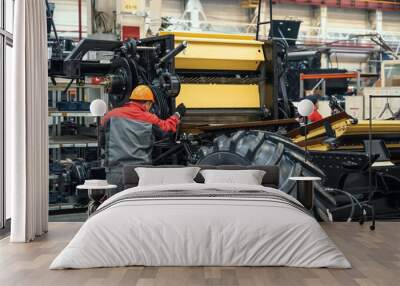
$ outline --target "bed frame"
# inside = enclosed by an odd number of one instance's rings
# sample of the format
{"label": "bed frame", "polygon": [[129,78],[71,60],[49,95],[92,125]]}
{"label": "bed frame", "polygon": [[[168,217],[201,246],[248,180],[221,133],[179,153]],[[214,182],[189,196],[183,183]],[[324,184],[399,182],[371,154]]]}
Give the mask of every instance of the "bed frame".
{"label": "bed frame", "polygon": [[[279,186],[279,168],[276,166],[242,166],[232,165],[210,166],[204,166],[198,165],[202,170],[207,169],[232,170],[262,170],[266,172],[264,176],[262,181],[262,185],[267,187],[278,188]],[[138,185],[139,178],[134,168],[140,167],[157,168],[180,168],[186,166],[172,165],[155,166],[143,165],[129,165],[124,167],[123,172],[123,183],[124,189],[135,187]],[[204,183],[204,179],[200,173],[196,176],[195,181],[198,183]]]}

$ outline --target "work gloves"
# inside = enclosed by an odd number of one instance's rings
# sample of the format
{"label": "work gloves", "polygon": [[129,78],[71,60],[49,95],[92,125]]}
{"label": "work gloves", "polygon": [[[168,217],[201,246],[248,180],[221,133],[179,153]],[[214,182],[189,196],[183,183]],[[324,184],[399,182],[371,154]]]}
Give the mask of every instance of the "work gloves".
{"label": "work gloves", "polygon": [[186,106],[183,103],[179,104],[176,108],[176,113],[180,119],[181,118],[186,114]]}

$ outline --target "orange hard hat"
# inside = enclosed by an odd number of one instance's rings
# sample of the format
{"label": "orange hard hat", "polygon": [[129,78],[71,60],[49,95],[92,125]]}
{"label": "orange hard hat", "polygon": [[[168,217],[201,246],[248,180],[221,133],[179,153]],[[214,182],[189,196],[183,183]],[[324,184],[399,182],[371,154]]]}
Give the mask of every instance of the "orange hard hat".
{"label": "orange hard hat", "polygon": [[146,101],[150,101],[154,102],[154,95],[152,91],[149,86],[143,85],[139,85],[135,88],[134,88],[129,99],[132,100]]}

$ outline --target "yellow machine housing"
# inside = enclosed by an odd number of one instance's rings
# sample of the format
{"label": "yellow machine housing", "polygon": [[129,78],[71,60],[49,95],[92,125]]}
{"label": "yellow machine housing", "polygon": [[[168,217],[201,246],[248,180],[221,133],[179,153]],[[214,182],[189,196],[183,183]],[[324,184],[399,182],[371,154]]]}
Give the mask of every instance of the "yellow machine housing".
{"label": "yellow machine housing", "polygon": [[260,73],[265,62],[264,43],[256,40],[251,36],[203,33],[181,32],[162,32],[161,35],[171,34],[175,35],[175,46],[179,45],[185,40],[189,46],[175,58],[175,69],[182,82],[180,95],[176,98],[176,104],[183,103],[190,109],[204,110],[209,109],[251,109],[259,111],[265,103],[260,86]]}
{"label": "yellow machine housing", "polygon": [[175,37],[175,44],[178,45],[185,41],[188,43],[188,47],[182,53],[178,54],[175,60],[176,69],[181,70],[222,70],[245,71],[256,71],[264,60],[263,49],[263,43],[259,41],[255,41],[251,36],[238,35],[194,33],[190,32],[164,32],[160,34],[173,34]]}

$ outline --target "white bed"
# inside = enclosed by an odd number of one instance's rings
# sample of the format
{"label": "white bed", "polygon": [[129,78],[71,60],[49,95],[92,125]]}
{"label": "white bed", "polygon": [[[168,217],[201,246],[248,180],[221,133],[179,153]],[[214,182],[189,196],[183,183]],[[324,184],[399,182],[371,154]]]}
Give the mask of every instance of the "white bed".
{"label": "white bed", "polygon": [[[149,266],[276,266],[311,267],[350,268],[350,263],[323,230],[315,219],[303,210],[295,199],[275,189],[260,186],[233,184],[193,184],[135,187],[124,191],[112,197],[102,204],[95,215],[91,216],[68,245],[51,264],[50,269],[108,267],[140,265]],[[194,193],[203,194],[200,196],[190,196]],[[166,196],[166,192],[174,195]],[[223,196],[217,194],[228,194]]]}

